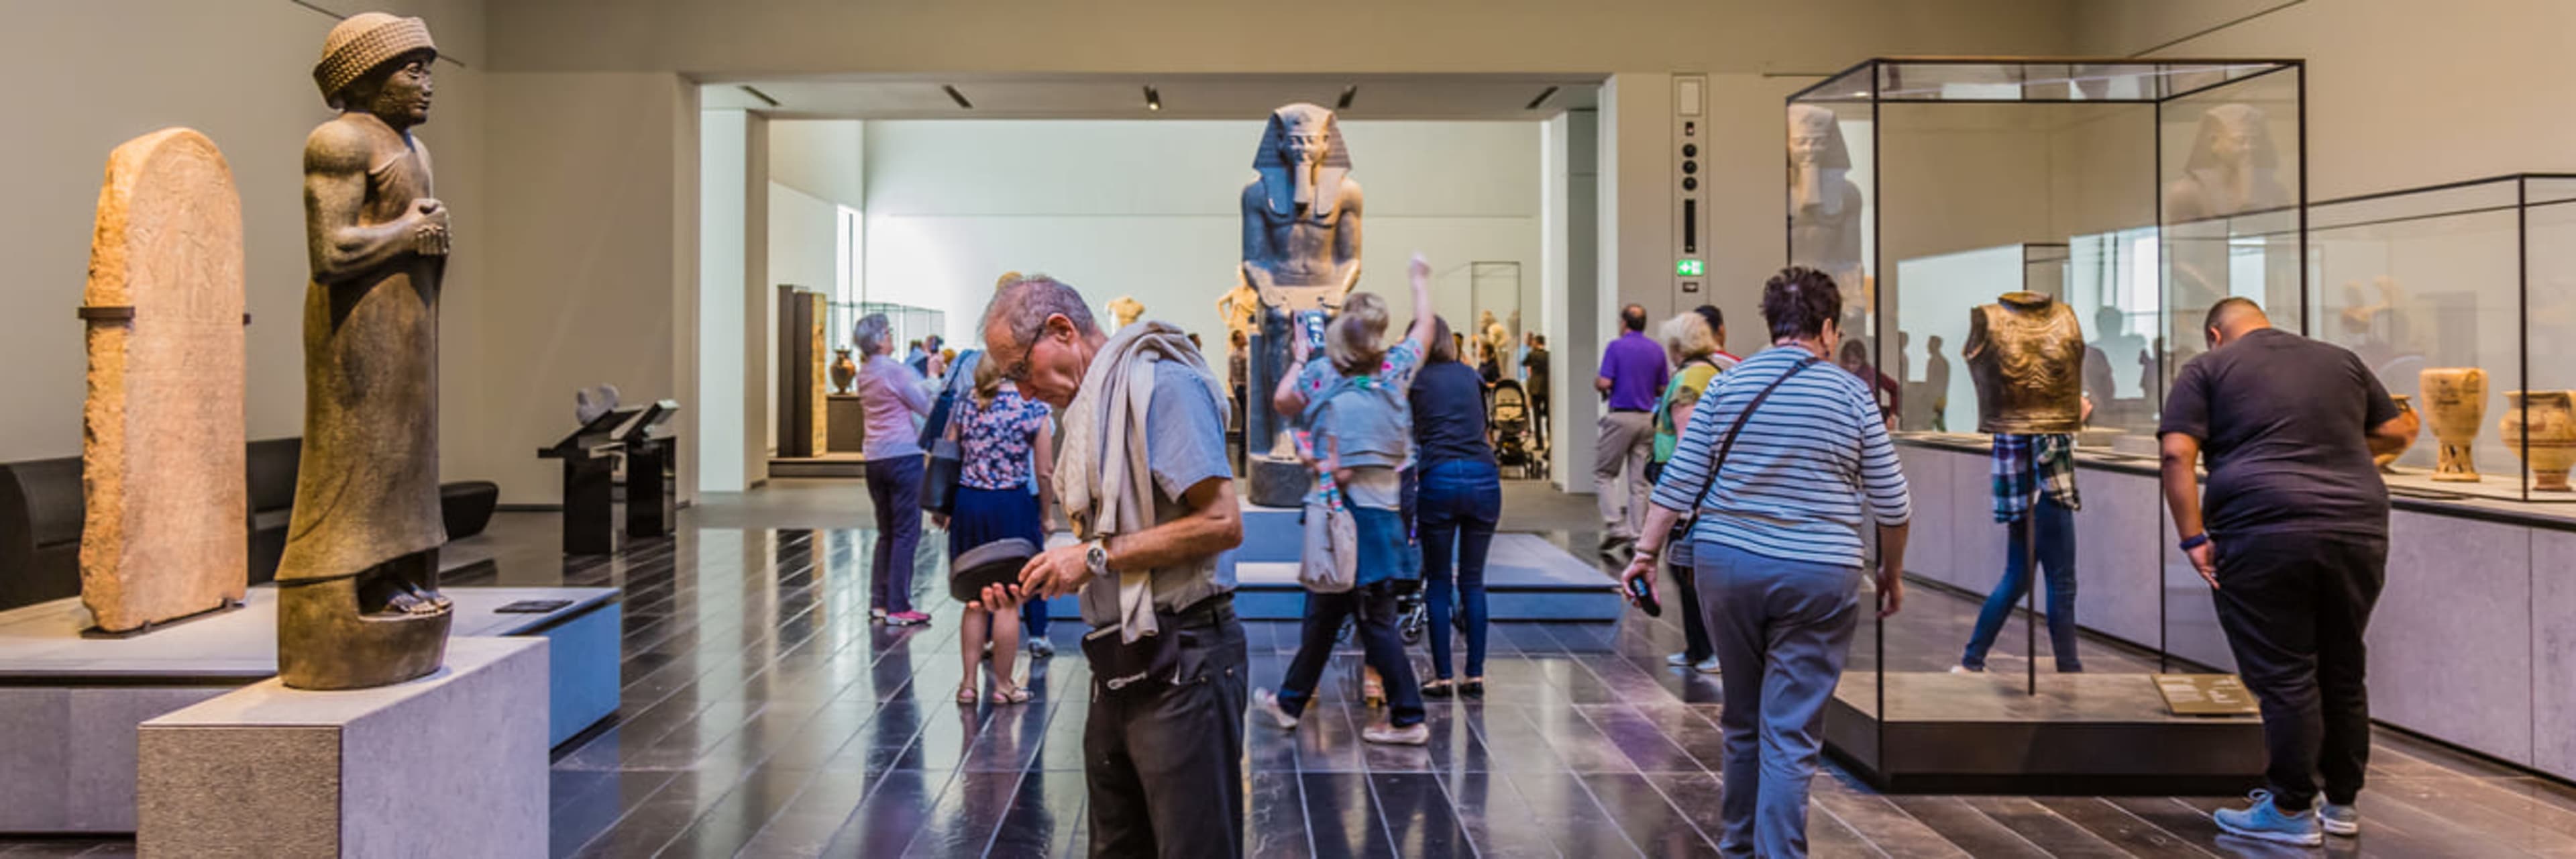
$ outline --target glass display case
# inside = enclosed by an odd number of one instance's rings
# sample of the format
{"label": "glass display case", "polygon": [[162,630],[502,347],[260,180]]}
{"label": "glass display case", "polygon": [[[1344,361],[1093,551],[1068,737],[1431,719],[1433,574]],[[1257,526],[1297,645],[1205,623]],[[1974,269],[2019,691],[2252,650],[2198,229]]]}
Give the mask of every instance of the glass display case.
{"label": "glass display case", "polygon": [[[1846,297],[1838,355],[1857,355],[1901,381],[1898,431],[1917,516],[1905,568],[1913,588],[1903,613],[1862,626],[1826,733],[1838,756],[1884,788],[2063,789],[2067,778],[2099,777],[2103,784],[2216,787],[2248,773],[2222,756],[2125,754],[2123,748],[2236,748],[2260,767],[2259,730],[2249,717],[2178,723],[2167,682],[2182,675],[2221,676],[2234,669],[2205,586],[2176,549],[2157,487],[2154,432],[2167,387],[2183,363],[2206,348],[2201,333],[2208,308],[2230,295],[2259,300],[2283,327],[2301,330],[2308,311],[2303,63],[2295,60],[2028,60],[1872,59],[1791,96],[1786,107],[1787,261],[1833,275]],[[1973,381],[1963,354],[1972,313],[2012,291],[2041,292],[2071,311],[2083,338],[2082,387],[2093,408],[2077,443],[2081,502],[2071,513],[2009,516],[2036,528],[1999,521]],[[2064,603],[2052,604],[2044,572],[2031,569],[2027,592],[2002,587],[2008,565],[2043,554],[2069,555],[2082,583]],[[1993,756],[1928,749],[2010,748]]]}
{"label": "glass display case", "polygon": [[2309,277],[2312,335],[2355,351],[2389,391],[2417,412],[2424,426],[2415,444],[2381,468],[2394,493],[2436,499],[2468,497],[2539,503],[2576,501],[2567,477],[2576,460],[2576,391],[2576,265],[2576,175],[2520,174],[2315,203],[2309,211]]}

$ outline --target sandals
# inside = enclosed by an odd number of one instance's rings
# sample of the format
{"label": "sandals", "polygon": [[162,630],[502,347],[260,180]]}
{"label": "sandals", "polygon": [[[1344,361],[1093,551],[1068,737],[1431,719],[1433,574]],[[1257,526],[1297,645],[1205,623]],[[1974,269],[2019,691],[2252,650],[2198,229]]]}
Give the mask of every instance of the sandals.
{"label": "sandals", "polygon": [[982,695],[973,687],[972,680],[959,684],[954,700],[960,705],[974,705],[980,701]]}
{"label": "sandals", "polygon": [[1007,684],[998,684],[990,699],[990,703],[998,705],[1013,705],[1027,703],[1031,698],[1031,693],[1023,687]]}

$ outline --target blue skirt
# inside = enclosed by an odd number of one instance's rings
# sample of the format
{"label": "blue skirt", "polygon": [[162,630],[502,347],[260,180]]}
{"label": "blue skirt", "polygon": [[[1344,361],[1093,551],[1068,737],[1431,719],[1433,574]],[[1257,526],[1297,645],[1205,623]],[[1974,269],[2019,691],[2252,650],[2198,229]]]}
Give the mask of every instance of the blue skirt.
{"label": "blue skirt", "polygon": [[999,490],[981,489],[961,484],[956,491],[955,502],[949,525],[949,555],[952,560],[966,551],[990,542],[1014,537],[1029,540],[1033,546],[1043,549],[1045,543],[1039,498],[1025,486]]}

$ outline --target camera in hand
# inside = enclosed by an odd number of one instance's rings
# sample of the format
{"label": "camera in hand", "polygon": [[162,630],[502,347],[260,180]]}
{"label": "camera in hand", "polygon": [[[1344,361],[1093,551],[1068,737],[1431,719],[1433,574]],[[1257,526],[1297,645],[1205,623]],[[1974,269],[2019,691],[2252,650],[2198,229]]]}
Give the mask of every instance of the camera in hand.
{"label": "camera in hand", "polygon": [[1646,577],[1642,576],[1628,580],[1626,587],[1634,602],[1650,617],[1660,617],[1662,607]]}

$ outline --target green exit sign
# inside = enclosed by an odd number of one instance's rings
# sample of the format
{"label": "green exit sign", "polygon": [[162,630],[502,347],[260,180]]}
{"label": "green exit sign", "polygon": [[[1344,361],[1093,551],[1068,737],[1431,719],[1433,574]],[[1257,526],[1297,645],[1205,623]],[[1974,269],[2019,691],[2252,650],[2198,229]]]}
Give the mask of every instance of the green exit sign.
{"label": "green exit sign", "polygon": [[1676,261],[1674,268],[1676,276],[1696,277],[1704,274],[1704,262],[1696,259],[1681,259]]}

